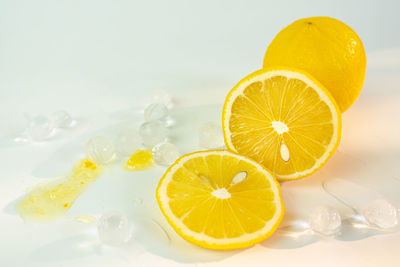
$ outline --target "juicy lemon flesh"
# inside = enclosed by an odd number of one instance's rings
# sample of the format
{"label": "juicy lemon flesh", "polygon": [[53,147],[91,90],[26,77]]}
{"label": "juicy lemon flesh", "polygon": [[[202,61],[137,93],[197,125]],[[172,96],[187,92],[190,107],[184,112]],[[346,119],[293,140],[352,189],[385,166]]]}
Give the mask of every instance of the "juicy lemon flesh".
{"label": "juicy lemon flesh", "polygon": [[264,59],[263,67],[267,68],[279,66],[285,66],[300,69],[309,73],[325,86],[330,92],[336,101],[342,112],[346,110],[353,104],[360,94],[364,81],[366,69],[366,55],[362,42],[357,34],[349,26],[338,20],[328,17],[312,17],[298,20],[288,26],[278,33],[269,46],[266,52]]}
{"label": "juicy lemon flesh", "polygon": [[[279,180],[287,180],[300,178],[312,173],[307,171],[317,167],[322,158],[336,149],[338,140],[338,128],[340,128],[340,116],[331,108],[336,105],[331,101],[322,98],[311,85],[298,78],[288,77],[284,75],[276,75],[266,79],[256,80],[248,85],[226,108],[230,108],[230,115],[228,119],[228,131],[224,130],[225,137],[229,140],[227,146],[240,154],[247,156],[262,164],[273,172]],[[285,125],[278,130],[275,125]]]}
{"label": "juicy lemon flesh", "polygon": [[[186,232],[193,233],[192,237],[181,233],[186,240],[204,247],[214,249],[230,249],[246,247],[263,240],[273,232],[283,215],[283,207],[277,183],[270,174],[270,180],[265,178],[265,173],[261,173],[254,164],[236,157],[229,155],[212,154],[192,158],[184,162],[172,175],[166,189],[166,193],[168,201],[168,208],[175,218],[171,221],[178,220],[187,228]],[[271,223],[271,229],[263,234],[256,234],[265,227],[267,223]],[[221,190],[227,192],[221,199],[212,193]],[[244,171],[245,177],[239,182],[233,181],[237,174],[243,174]],[[249,240],[241,237],[251,234],[255,235]],[[206,238],[202,240],[196,240],[195,234]]]}

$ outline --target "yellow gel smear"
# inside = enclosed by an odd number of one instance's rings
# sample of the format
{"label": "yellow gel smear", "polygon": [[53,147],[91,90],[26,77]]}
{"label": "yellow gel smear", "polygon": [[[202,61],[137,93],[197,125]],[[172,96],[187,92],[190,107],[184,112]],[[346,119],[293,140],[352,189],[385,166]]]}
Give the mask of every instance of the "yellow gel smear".
{"label": "yellow gel smear", "polygon": [[71,175],[65,179],[42,183],[33,188],[27,195],[16,204],[16,210],[24,220],[32,220],[34,221],[56,219],[61,217],[65,214],[75,201],[85,190],[85,189],[99,177],[101,170],[96,164],[87,159],[83,159],[74,167]]}
{"label": "yellow gel smear", "polygon": [[145,170],[153,166],[153,160],[151,150],[136,150],[127,161],[124,166],[126,170],[131,171],[138,171]]}

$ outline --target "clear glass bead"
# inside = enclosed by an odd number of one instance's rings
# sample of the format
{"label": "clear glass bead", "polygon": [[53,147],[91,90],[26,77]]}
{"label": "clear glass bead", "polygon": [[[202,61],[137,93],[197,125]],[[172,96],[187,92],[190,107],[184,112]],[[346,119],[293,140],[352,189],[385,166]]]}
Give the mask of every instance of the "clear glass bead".
{"label": "clear glass bead", "polygon": [[97,224],[98,235],[101,242],[104,244],[112,246],[119,246],[123,245],[128,242],[131,238],[132,234],[132,226],[128,218],[122,214],[118,212],[109,212],[100,217]]}
{"label": "clear glass bead", "polygon": [[28,123],[27,131],[30,137],[33,141],[43,141],[49,138],[52,134],[54,130],[53,122],[52,121],[49,117],[43,115],[39,115],[30,119]]}
{"label": "clear glass bead", "polygon": [[383,229],[395,227],[399,222],[399,217],[397,208],[385,199],[376,199],[370,203],[367,207],[362,210],[362,214],[369,224],[376,226]]}
{"label": "clear glass bead", "polygon": [[142,144],[142,140],[141,136],[136,130],[132,129],[125,129],[120,132],[116,137],[114,141],[116,151],[121,155],[124,156],[130,156],[135,150],[140,149],[140,148]]}
{"label": "clear glass bead", "polygon": [[153,159],[156,164],[164,166],[168,166],[172,164],[180,155],[178,150],[175,145],[174,145],[170,143],[166,142],[164,143],[160,143],[153,147],[152,152]]}
{"label": "clear glass bead", "polygon": [[327,235],[331,235],[337,232],[339,229],[341,225],[341,217],[339,212],[335,209],[331,207],[325,206],[318,206],[311,214],[309,220],[311,229],[319,233]]}
{"label": "clear glass bead", "polygon": [[149,121],[151,122],[146,122],[141,125],[139,130],[139,134],[141,135],[143,142],[143,144],[147,147],[152,147],[157,144],[165,141],[167,137],[167,133],[168,131],[167,129],[162,122],[158,121]]}
{"label": "clear glass bead", "polygon": [[108,138],[101,136],[97,136],[92,138],[86,143],[86,148],[85,146],[87,156],[90,160],[98,164],[107,164],[111,162],[113,160],[114,156],[114,148],[113,144]]}
{"label": "clear glass bead", "polygon": [[153,103],[146,107],[146,108],[144,111],[144,117],[145,121],[153,121],[158,120],[165,123],[166,120],[168,116],[168,109],[164,104],[160,103]]}
{"label": "clear glass bead", "polygon": [[167,108],[172,108],[173,106],[173,102],[171,97],[165,90],[161,89],[157,89],[152,92],[151,99],[152,103],[160,103],[164,104]]}
{"label": "clear glass bead", "polygon": [[52,114],[51,117],[52,120],[55,128],[68,128],[72,126],[73,124],[73,120],[69,113],[63,110],[61,110]]}

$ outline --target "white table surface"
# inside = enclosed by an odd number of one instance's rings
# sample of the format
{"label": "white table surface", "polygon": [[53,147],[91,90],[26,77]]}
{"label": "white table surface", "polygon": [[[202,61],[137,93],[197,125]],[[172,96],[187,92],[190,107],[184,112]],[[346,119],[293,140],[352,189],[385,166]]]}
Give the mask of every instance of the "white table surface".
{"label": "white table surface", "polygon": [[[59,252],[62,234],[54,228],[42,226],[32,227],[24,224],[18,216],[12,213],[12,203],[25,192],[26,188],[69,169],[71,162],[53,159],[62,152],[83,155],[83,149],[76,144],[67,149],[69,143],[95,131],[108,115],[129,109],[142,109],[146,104],[153,89],[164,88],[175,98],[177,109],[207,104],[221,104],[228,91],[243,77],[261,66],[266,47],[279,30],[297,18],[316,15],[329,15],[343,20],[358,32],[366,48],[368,60],[367,76],[362,94],[354,106],[343,115],[343,136],[339,150],[324,168],[324,172],[304,180],[283,185],[283,193],[291,209],[293,198],[304,206],[307,201],[319,201],[317,197],[323,193],[320,182],[331,177],[368,180],[368,184],[396,204],[400,205],[400,181],[393,178],[400,178],[400,43],[398,10],[400,6],[396,1],[126,1],[42,1],[4,1],[0,2],[0,252],[0,266],[136,266],[173,266],[177,265],[202,266],[342,266],[398,266],[399,256],[400,233],[382,235],[362,236],[356,240],[325,240],[294,246],[282,246],[273,238],[249,249],[232,252],[217,252],[201,251],[200,256],[191,258],[189,253],[184,257],[151,251],[140,254],[134,261],[128,261],[117,251],[100,254],[86,252],[78,253],[66,243],[63,253]],[[60,109],[67,110],[75,117],[87,122],[86,126],[58,136],[47,145],[10,145],[8,140],[21,131],[25,123],[23,113],[48,114]],[[54,165],[47,169],[42,165],[48,162]],[[356,168],[349,159],[353,159],[360,167]],[[315,198],[306,198],[311,193]]]}

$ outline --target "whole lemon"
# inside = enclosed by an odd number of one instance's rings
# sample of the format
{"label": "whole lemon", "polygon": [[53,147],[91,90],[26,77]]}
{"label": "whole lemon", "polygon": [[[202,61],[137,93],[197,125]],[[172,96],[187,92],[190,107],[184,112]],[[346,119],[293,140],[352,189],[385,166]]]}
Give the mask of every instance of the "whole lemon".
{"label": "whole lemon", "polygon": [[300,19],[294,22],[279,32],[273,40],[267,49],[264,59],[263,67],[287,66],[303,70],[309,73],[322,83],[331,93],[342,112],[346,111],[355,101],[361,92],[365,76],[366,68],[366,55],[362,42],[356,33],[347,25],[336,19],[328,17],[312,17]]}

